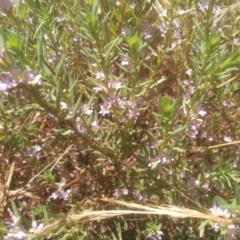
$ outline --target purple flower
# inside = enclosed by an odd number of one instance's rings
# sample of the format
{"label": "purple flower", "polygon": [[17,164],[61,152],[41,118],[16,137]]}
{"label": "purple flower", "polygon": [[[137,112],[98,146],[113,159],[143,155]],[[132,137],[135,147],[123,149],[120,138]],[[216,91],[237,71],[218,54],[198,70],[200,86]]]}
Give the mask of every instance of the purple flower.
{"label": "purple flower", "polygon": [[82,109],[85,114],[90,115],[94,112],[93,111],[88,105],[84,104]]}
{"label": "purple flower", "polygon": [[161,230],[161,228],[159,228],[156,233],[157,234],[150,234],[148,233],[146,234],[147,236],[146,235],[147,239],[156,240],[161,240],[162,239],[162,235],[164,235],[164,234]]}
{"label": "purple flower", "polygon": [[8,233],[5,239],[15,240],[22,239],[26,239],[26,234],[22,228],[15,226],[17,227],[14,227],[10,228]]}
{"label": "purple flower", "polygon": [[187,75],[191,76],[193,71],[191,70],[193,69],[188,69],[186,72]]}
{"label": "purple flower", "polygon": [[178,8],[178,11],[179,15],[183,15],[185,12],[182,8]]}
{"label": "purple flower", "polygon": [[232,138],[228,136],[224,136],[224,141],[227,142],[232,142]]}
{"label": "purple flower", "polygon": [[187,100],[189,100],[192,94],[194,93],[195,89],[195,88],[192,81],[188,80],[184,80],[183,83],[185,87],[185,93],[183,94],[183,98]]}
{"label": "purple flower", "polygon": [[210,191],[211,190],[210,185],[210,184],[211,183],[207,182],[202,186],[206,191]]}
{"label": "purple flower", "polygon": [[41,75],[37,74],[33,71],[25,71],[25,72],[18,68],[14,67],[13,67],[9,73],[0,75],[0,91],[5,92],[9,91],[8,90],[17,86],[20,84],[41,84],[40,78],[41,80]]}
{"label": "purple flower", "polygon": [[96,93],[100,91],[107,92],[107,91],[106,87],[101,84],[97,87],[94,87],[93,89]]}
{"label": "purple flower", "polygon": [[110,94],[106,97],[106,101],[110,108],[111,107],[115,105],[119,104],[120,100],[121,102],[121,98],[119,98],[116,94]]}
{"label": "purple flower", "polygon": [[78,128],[78,131],[83,134],[86,132],[86,129],[83,122],[81,118],[77,117],[76,120],[76,124]]}
{"label": "purple flower", "polygon": [[114,88],[112,89],[118,90],[122,88],[122,85],[120,81],[118,80],[113,80],[109,82],[108,85],[109,88]]}
{"label": "purple flower", "polygon": [[128,103],[129,102],[125,99],[121,98],[122,99],[118,99],[118,103],[120,108],[125,108]]}
{"label": "purple flower", "polygon": [[40,80],[42,76],[38,74],[37,74],[33,71],[26,71],[25,74],[25,82],[28,84],[34,84],[32,85],[37,84],[41,84],[41,81]]}
{"label": "purple flower", "polygon": [[163,38],[166,34],[169,28],[169,23],[168,22],[164,23],[165,22],[161,23],[161,25],[159,27],[161,34],[161,35]]}
{"label": "purple flower", "polygon": [[236,237],[238,233],[238,227],[235,225],[232,224],[228,226],[227,229],[227,238],[230,239],[236,239]]}
{"label": "purple flower", "polygon": [[157,141],[152,141],[150,147],[151,148],[157,148],[158,144]]}
{"label": "purple flower", "polygon": [[164,11],[163,9],[159,15],[161,17],[166,17],[167,15],[167,9],[164,9]]}
{"label": "purple flower", "polygon": [[157,167],[159,164],[159,171],[161,172],[163,168],[163,166],[169,164],[173,161],[175,160],[168,154],[166,153],[160,153],[153,158],[148,158],[148,161],[151,162],[147,165],[153,169]]}
{"label": "purple flower", "polygon": [[60,189],[56,190],[55,192],[53,192],[51,197],[49,198],[57,199],[57,198],[65,200],[65,201],[68,200],[69,196],[71,192],[71,191],[70,189],[66,191],[64,191]]}
{"label": "purple flower", "polygon": [[128,66],[130,64],[128,59],[126,58],[121,58],[120,61],[121,61],[121,65],[124,66]]}
{"label": "purple flower", "polygon": [[129,119],[135,119],[133,120],[137,119],[137,118],[140,114],[140,113],[139,109],[135,106],[133,107],[128,109],[128,111],[127,115]]}
{"label": "purple flower", "polygon": [[35,233],[42,229],[44,225],[43,223],[40,223],[38,226],[37,223],[38,222],[34,221],[32,223],[32,228],[30,229],[29,230],[30,233]]}
{"label": "purple flower", "polygon": [[110,111],[109,110],[111,106],[106,102],[104,103],[101,105],[100,104],[101,111],[100,109],[99,114],[103,115],[103,116],[107,114],[109,114]]}
{"label": "purple flower", "polygon": [[198,133],[198,130],[200,126],[201,122],[202,121],[198,119],[194,119],[190,121],[189,126],[189,137],[195,139]]}
{"label": "purple flower", "polygon": [[144,196],[138,192],[134,191],[133,194],[135,198],[139,201],[143,201],[142,200],[147,198],[147,196]]}
{"label": "purple flower", "polygon": [[152,25],[147,21],[146,21],[142,23],[142,27],[144,32],[145,39],[152,38]]}
{"label": "purple flower", "polygon": [[94,120],[91,124],[92,131],[96,133],[98,132],[100,128],[97,122],[95,121]]}
{"label": "purple flower", "polygon": [[66,103],[64,102],[60,102],[60,106],[61,110],[66,109],[68,108]]}
{"label": "purple flower", "polygon": [[208,10],[208,2],[204,0],[200,0],[198,4],[197,4],[200,10],[204,12]]}
{"label": "purple flower", "polygon": [[200,116],[204,117],[207,113],[205,110],[205,108],[200,105],[197,107],[197,111]]}
{"label": "purple flower", "polygon": [[210,210],[213,214],[218,216],[223,217],[229,218],[231,216],[230,212],[226,209],[222,209],[218,206],[214,205],[212,209],[211,207]]}
{"label": "purple flower", "polygon": [[113,196],[117,197],[117,198],[122,196],[123,195],[128,195],[128,189],[124,188],[125,189],[115,189],[115,194],[114,192]]}
{"label": "purple flower", "polygon": [[122,33],[124,35],[126,35],[130,33],[130,29],[127,27],[123,27],[122,30],[121,34]]}
{"label": "purple flower", "polygon": [[102,72],[96,72],[95,76],[97,80],[98,79],[104,79],[105,78],[105,74]]}
{"label": "purple flower", "polygon": [[10,10],[13,5],[12,1],[8,0],[1,0],[0,3],[0,9],[2,10],[6,10],[6,11]]}

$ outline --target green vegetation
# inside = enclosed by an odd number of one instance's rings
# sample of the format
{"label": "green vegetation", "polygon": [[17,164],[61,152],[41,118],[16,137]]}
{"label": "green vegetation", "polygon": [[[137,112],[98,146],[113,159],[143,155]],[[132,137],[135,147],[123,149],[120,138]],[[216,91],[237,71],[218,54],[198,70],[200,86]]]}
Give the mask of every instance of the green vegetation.
{"label": "green vegetation", "polygon": [[240,54],[240,4],[233,0],[118,0],[14,0],[0,0],[0,207],[0,236],[4,239],[70,239],[83,240],[94,239],[139,240],[162,239],[237,239],[239,230],[240,193],[239,187],[240,139],[239,101]]}

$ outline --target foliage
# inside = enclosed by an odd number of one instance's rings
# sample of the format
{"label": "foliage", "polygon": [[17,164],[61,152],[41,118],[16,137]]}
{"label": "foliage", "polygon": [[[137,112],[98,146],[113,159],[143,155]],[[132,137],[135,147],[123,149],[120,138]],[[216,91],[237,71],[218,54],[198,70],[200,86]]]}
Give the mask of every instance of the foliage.
{"label": "foliage", "polygon": [[[237,1],[170,0],[166,1],[124,0],[119,1],[105,0],[75,0],[55,1],[47,0],[15,1],[5,0],[0,2],[0,143],[1,147],[0,180],[1,219],[0,234],[7,239],[97,239],[189,239],[195,237],[206,239],[233,239],[238,237],[239,193],[239,93],[240,56],[239,51],[239,5]],[[104,215],[100,210],[122,210],[120,206],[100,201],[103,198],[112,198],[120,200],[142,204],[179,206],[175,209],[197,209],[204,215],[189,210],[189,219],[177,220],[172,210],[167,214],[160,212],[137,214],[136,207],[134,212]],[[227,218],[225,222],[218,222],[214,215]],[[95,216],[87,220],[85,216],[89,212]],[[51,229],[52,224],[58,227]]]}

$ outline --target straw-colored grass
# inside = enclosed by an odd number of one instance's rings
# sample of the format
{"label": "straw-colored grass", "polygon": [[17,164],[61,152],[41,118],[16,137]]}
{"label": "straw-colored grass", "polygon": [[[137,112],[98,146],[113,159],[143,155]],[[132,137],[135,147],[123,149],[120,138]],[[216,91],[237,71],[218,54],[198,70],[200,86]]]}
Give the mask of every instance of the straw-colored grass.
{"label": "straw-colored grass", "polygon": [[193,218],[209,220],[216,223],[229,225],[233,224],[233,219],[226,218],[217,216],[211,213],[204,213],[194,210],[186,208],[169,205],[151,206],[153,205],[143,205],[131,202],[119,201],[112,199],[101,199],[102,201],[106,201],[113,204],[117,205],[121,205],[131,210],[123,210],[89,211],[85,211],[78,214],[68,215],[66,217],[52,223],[44,227],[44,228],[37,232],[36,236],[41,237],[47,235],[52,232],[53,234],[57,230],[66,225],[70,226],[76,223],[80,224],[92,221],[97,221],[110,218],[117,216],[130,215],[163,215],[175,218]]}

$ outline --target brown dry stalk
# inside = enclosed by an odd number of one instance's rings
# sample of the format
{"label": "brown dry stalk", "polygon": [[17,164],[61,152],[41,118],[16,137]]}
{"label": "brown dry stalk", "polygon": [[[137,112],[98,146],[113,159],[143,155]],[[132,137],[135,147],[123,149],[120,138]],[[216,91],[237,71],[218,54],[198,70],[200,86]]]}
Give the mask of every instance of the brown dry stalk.
{"label": "brown dry stalk", "polygon": [[161,205],[157,206],[136,204],[132,202],[118,201],[119,200],[109,199],[105,198],[100,200],[105,201],[110,203],[124,206],[132,210],[117,210],[95,211],[84,211],[78,214],[66,215],[66,217],[52,223],[46,226],[42,229],[36,233],[36,237],[42,237],[54,232],[58,229],[64,226],[70,226],[76,223],[84,223],[92,221],[99,221],[99,220],[111,218],[116,216],[120,216],[132,214],[145,215],[163,215],[175,218],[193,218],[204,219],[221,224],[225,224],[229,225],[233,224],[233,219],[226,218],[222,217],[218,217],[218,216],[211,213],[204,213],[194,210],[186,208],[169,205]]}
{"label": "brown dry stalk", "polygon": [[7,198],[10,185],[12,179],[13,171],[14,173],[15,162],[13,162],[10,166],[10,167],[5,176],[6,182],[3,186],[2,184],[3,192],[3,194],[1,194],[0,203],[0,213],[1,215],[7,203]]}
{"label": "brown dry stalk", "polygon": [[220,144],[207,147],[201,147],[197,146],[187,147],[187,151],[189,151],[191,153],[203,153],[210,149],[218,148],[227,146],[236,144],[240,143],[240,141],[234,141],[232,142],[224,143]]}

